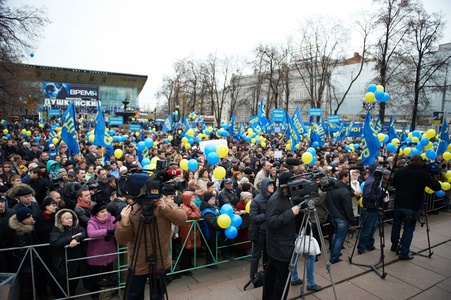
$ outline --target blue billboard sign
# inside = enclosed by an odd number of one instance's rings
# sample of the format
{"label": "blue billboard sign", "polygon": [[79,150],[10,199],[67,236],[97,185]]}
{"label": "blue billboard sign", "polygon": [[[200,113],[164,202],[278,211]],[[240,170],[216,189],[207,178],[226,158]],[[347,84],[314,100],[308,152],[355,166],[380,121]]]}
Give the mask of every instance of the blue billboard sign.
{"label": "blue billboard sign", "polygon": [[124,124],[123,116],[110,116],[108,120],[109,120],[108,122],[109,126],[120,126]]}
{"label": "blue billboard sign", "polygon": [[322,109],[320,108],[310,108],[308,111],[309,116],[322,116]]}

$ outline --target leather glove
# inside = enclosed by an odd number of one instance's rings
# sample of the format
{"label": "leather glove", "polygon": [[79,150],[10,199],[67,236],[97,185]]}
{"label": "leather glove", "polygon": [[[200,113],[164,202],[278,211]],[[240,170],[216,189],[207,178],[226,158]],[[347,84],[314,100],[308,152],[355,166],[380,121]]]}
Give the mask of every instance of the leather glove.
{"label": "leather glove", "polygon": [[105,241],[110,241],[113,237],[114,239],[114,234],[112,234],[108,233],[104,238]]}

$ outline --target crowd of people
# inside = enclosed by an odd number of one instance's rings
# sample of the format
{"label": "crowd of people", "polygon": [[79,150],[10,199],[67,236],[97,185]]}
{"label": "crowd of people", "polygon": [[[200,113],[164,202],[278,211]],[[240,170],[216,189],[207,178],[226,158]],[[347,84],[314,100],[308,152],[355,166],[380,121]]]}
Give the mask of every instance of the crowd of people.
{"label": "crowd of people", "polygon": [[[284,188],[292,178],[312,178],[307,174],[320,172],[329,178],[334,178],[332,188],[326,191],[319,190],[315,200],[321,225],[330,224],[330,228],[323,227],[323,233],[329,235],[329,247],[331,264],[338,264],[346,235],[362,222],[362,230],[358,246],[359,254],[376,249],[374,235],[379,209],[394,208],[394,214],[391,250],[399,253],[399,259],[411,259],[409,252],[417,215],[421,209],[425,185],[435,191],[442,189],[438,180],[446,181],[447,163],[439,156],[436,161],[444,163],[441,172],[433,177],[427,172],[421,156],[406,157],[403,153],[399,157],[382,149],[374,164],[365,167],[360,161],[360,149],[347,150],[346,145],[359,140],[329,141],[315,149],[316,162],[306,165],[300,157],[311,146],[306,138],[292,150],[286,150],[287,141],[282,134],[267,134],[265,148],[258,144],[227,138],[228,153],[215,165],[210,164],[197,141],[185,148],[181,142],[180,129],[168,143],[168,133],[157,131],[139,133],[155,141],[144,157],[168,160],[168,169],[179,170],[182,159],[196,159],[198,167],[175,172],[169,181],[186,181],[186,189],[162,196],[154,205],[160,232],[160,246],[163,253],[154,253],[158,260],[161,256],[158,280],[166,282],[165,272],[169,267],[171,260],[181,254],[178,262],[183,275],[192,275],[188,269],[193,267],[193,249],[197,249],[196,255],[205,257],[206,268],[218,269],[215,256],[217,245],[226,246],[236,242],[240,245],[221,248],[221,255],[225,259],[250,255],[250,280],[254,278],[261,264],[265,272],[263,299],[279,299],[284,297],[285,282],[291,275],[291,285],[303,284],[296,271],[289,273],[289,267],[304,209],[291,199]],[[68,288],[64,278],[113,271],[116,258],[116,242],[129,247],[132,254],[140,219],[140,205],[118,187],[118,179],[142,168],[137,145],[139,135],[129,132],[126,127],[115,129],[116,135],[128,136],[113,144],[114,149],[121,149],[121,155],[105,157],[106,149],[88,143],[86,130],[80,129],[79,136],[80,154],[73,154],[63,141],[53,144],[49,137],[50,124],[41,125],[32,123],[25,125],[31,136],[24,135],[17,124],[6,127],[8,134],[0,139],[0,249],[14,248],[14,251],[0,251],[0,272],[17,272],[21,261],[26,258],[19,272],[21,299],[31,299],[32,291],[30,260],[34,260],[36,291],[41,299],[49,299],[48,285],[57,298],[66,293],[74,294],[79,280],[71,280]],[[243,221],[235,240],[228,239],[217,222],[222,205],[231,205]],[[143,263],[137,265],[128,299],[142,299],[147,276],[153,271],[146,266],[145,258],[143,253]],[[317,258],[312,254],[307,263],[307,290],[315,292],[322,289],[314,280],[314,263]],[[45,263],[58,282],[51,281],[45,267],[23,246],[47,244],[36,248]],[[93,292],[99,292],[105,278],[97,276],[83,281],[84,286]],[[187,220],[201,220],[203,239],[198,230],[196,237]],[[214,178],[214,168],[221,165],[226,171],[224,178]],[[316,226],[310,226],[317,240],[321,238]],[[84,261],[70,259],[95,256]],[[165,288],[158,288],[158,295],[165,293]],[[363,196],[363,207],[358,205],[359,199]],[[92,298],[97,299],[100,293],[93,293]],[[171,240],[173,253],[168,253]],[[405,233],[399,235],[403,224]],[[120,222],[112,222],[119,217]],[[388,183],[392,179],[393,187]]]}

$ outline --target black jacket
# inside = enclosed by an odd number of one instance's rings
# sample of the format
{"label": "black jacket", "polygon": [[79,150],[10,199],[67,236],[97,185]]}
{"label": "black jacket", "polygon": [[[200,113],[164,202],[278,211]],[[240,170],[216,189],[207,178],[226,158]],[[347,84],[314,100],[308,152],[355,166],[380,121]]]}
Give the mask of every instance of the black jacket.
{"label": "black jacket", "polygon": [[289,262],[293,253],[296,229],[295,222],[295,216],[291,208],[294,206],[291,200],[284,196],[281,189],[279,187],[276,192],[268,199],[267,203],[265,216],[267,224],[266,239],[267,254],[275,259],[280,261]]}
{"label": "black jacket", "polygon": [[[18,221],[16,215],[13,215],[9,221],[9,225],[11,232],[11,247],[21,247],[35,245],[36,243],[36,237],[33,225],[26,225]],[[28,248],[20,248],[22,249],[12,250],[12,269],[16,271],[25,257],[25,260],[20,270],[20,273],[31,273],[30,255],[31,251],[27,252]]]}
{"label": "black jacket", "polygon": [[238,202],[239,202],[240,198],[236,190],[232,188],[231,190],[227,189],[228,188],[224,188],[220,191],[219,196],[219,202],[221,207],[225,204],[230,204],[235,207]]}
{"label": "black jacket", "polygon": [[260,193],[255,197],[251,203],[250,208],[250,224],[248,232],[249,237],[254,236],[254,231],[258,229],[260,233],[261,232],[266,233],[267,228],[267,224],[265,216],[267,206],[267,202],[271,195],[268,194],[266,190],[269,184],[275,182],[270,178],[264,178],[261,183],[261,189]]}
{"label": "black jacket", "polygon": [[339,180],[336,180],[335,185],[333,189],[327,192],[326,197],[326,203],[330,218],[339,218],[347,220],[352,226],[356,226],[358,224],[353,212],[352,205],[352,201],[350,187]]}
{"label": "black jacket", "polygon": [[10,238],[9,221],[11,217],[15,214],[15,211],[11,209],[7,208],[6,207],[4,213],[0,213],[0,249],[4,248],[8,248],[10,245]]}
{"label": "black jacket", "polygon": [[421,209],[424,202],[424,190],[426,186],[435,191],[441,190],[441,184],[426,171],[410,165],[397,169],[392,179],[392,186],[395,187],[395,195],[394,206],[404,208],[411,209],[418,212]]}

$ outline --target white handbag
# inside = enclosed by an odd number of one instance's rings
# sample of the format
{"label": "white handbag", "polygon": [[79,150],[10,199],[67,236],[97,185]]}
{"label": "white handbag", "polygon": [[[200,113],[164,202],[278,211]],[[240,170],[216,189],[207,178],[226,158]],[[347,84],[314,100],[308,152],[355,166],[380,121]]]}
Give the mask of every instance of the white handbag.
{"label": "white handbag", "polygon": [[311,234],[307,236],[305,234],[305,229],[303,229],[303,230],[296,240],[295,243],[295,252],[299,254],[308,253],[315,256],[321,253],[319,245],[317,241]]}

